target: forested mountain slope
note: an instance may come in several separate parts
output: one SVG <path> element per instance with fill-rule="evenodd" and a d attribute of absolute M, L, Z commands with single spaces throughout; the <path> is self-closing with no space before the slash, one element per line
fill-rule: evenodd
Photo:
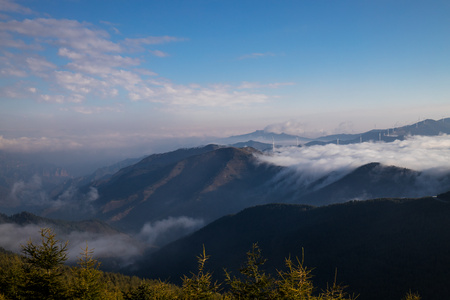
<path fill-rule="evenodd" d="M 210 258 L 208 267 L 218 279 L 223 277 L 223 267 L 237 274 L 246 252 L 253 243 L 257 242 L 268 260 L 266 265 L 269 272 L 275 273 L 275 269 L 282 269 L 285 257 L 301 257 L 304 248 L 305 265 L 314 267 L 314 280 L 323 289 L 327 282 L 333 282 L 333 275 L 337 269 L 338 281 L 349 285 L 351 291 L 361 294 L 360 299 L 399 299 L 408 290 L 417 291 L 426 299 L 445 299 L 450 292 L 448 281 L 450 266 L 450 257 L 447 252 L 450 247 L 450 203 L 444 198 L 428 198 L 416 199 L 383 199 L 351 202 L 316 208 L 302 205 L 271 204 L 246 209 L 239 213 L 221 218 L 187 237 L 170 244 L 136 264 L 133 272 L 142 276 L 167 278 L 176 282 L 180 275 L 194 268 L 196 263 L 192 257 L 199 253 L 204 245 Z"/>

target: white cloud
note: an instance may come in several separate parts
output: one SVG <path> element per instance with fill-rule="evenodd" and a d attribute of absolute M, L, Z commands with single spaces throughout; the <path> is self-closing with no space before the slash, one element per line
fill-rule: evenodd
<path fill-rule="evenodd" d="M 13 47 L 17 50 L 0 54 L 0 75 L 8 77 L 20 77 L 24 82 L 33 75 L 45 80 L 42 84 L 46 84 L 31 92 L 30 86 L 35 87 L 35 83 L 25 87 L 31 97 L 19 89 L 6 86 L 2 88 L 10 98 L 28 97 L 43 103 L 52 103 L 64 106 L 99 99 L 110 99 L 153 102 L 162 104 L 171 108 L 176 107 L 185 108 L 190 106 L 207 108 L 222 107 L 239 107 L 267 102 L 270 98 L 265 93 L 253 91 L 262 88 L 278 88 L 292 83 L 257 84 L 245 82 L 240 85 L 233 86 L 221 84 L 199 85 L 193 84 L 185 85 L 173 83 L 169 79 L 159 78 L 148 80 L 146 76 L 158 76 L 154 71 L 140 68 L 146 59 L 142 56 L 138 58 L 132 55 L 129 51 L 140 51 L 160 57 L 166 57 L 170 54 L 159 50 L 145 48 L 151 46 L 183 41 L 188 39 L 171 36 L 150 36 L 139 38 L 126 38 L 122 40 L 115 40 L 106 32 L 89 23 L 65 19 L 43 18 L 12 20 L 0 23 L 0 37 L 7 41 L 2 46 L 8 49 Z M 35 53 L 30 54 L 29 50 L 34 50 L 38 48 L 56 50 L 60 59 L 53 60 L 50 56 L 43 57 Z M 100 111 L 84 107 L 66 109 L 86 114 L 94 113 Z M 269 56 L 273 53 L 253 53 L 252 56 Z M 25 38 L 30 45 L 26 44 L 21 38 Z"/>
<path fill-rule="evenodd" d="M 134 100 L 144 100 L 152 102 L 163 102 L 175 106 L 185 107 L 189 106 L 210 107 L 233 107 L 258 103 L 263 103 L 269 100 L 269 98 L 266 94 L 243 92 L 232 86 L 226 85 L 212 85 L 205 87 L 194 85 L 178 85 L 167 82 L 162 82 L 152 81 L 151 83 L 155 86 L 151 90 L 145 89 L 140 90 L 135 89 Z"/>
<path fill-rule="evenodd" d="M 272 156 L 262 155 L 258 158 L 262 161 L 282 166 L 289 167 L 297 172 L 304 182 L 311 182 L 320 178 L 332 172 L 336 172 L 340 174 L 344 174 L 362 165 L 373 162 L 377 162 L 387 165 L 392 165 L 432 174 L 441 174 L 450 172 L 450 135 L 442 135 L 433 137 L 421 136 L 409 137 L 402 141 L 398 140 L 390 143 L 378 142 L 369 142 L 346 145 L 340 145 L 330 144 L 322 146 L 298 147 L 287 147 L 278 149 Z"/>
<path fill-rule="evenodd" d="M 25 7 L 12 1 L 6 0 L 0 0 L 0 11 L 9 12 L 19 13 L 24 14 L 31 14 L 33 13 L 31 9 Z"/>
<path fill-rule="evenodd" d="M 130 48 L 134 50 L 142 51 L 142 45 L 150 45 L 163 44 L 171 42 L 175 42 L 184 41 L 187 39 L 183 38 L 169 36 L 148 36 L 150 37 L 140 38 L 126 38 L 123 43 L 125 45 Z"/>
<path fill-rule="evenodd" d="M 22 21 L 16 21 L 16 20 L 0 23 L 0 30 L 23 35 L 35 38 L 43 38 L 46 43 L 55 43 L 60 46 L 67 47 L 81 51 L 90 53 L 95 52 L 121 52 L 121 46 L 109 40 L 109 36 L 106 31 L 89 29 L 90 25 L 86 23 L 81 23 L 77 21 L 64 19 L 60 20 L 54 19 L 38 18 L 36 19 L 26 19 Z"/>
<path fill-rule="evenodd" d="M 184 216 L 179 217 L 169 217 L 165 219 L 151 223 L 146 223 L 142 228 L 139 237 L 144 240 L 151 245 L 161 245 L 166 243 L 182 235 L 184 235 L 194 231 L 198 229 L 204 225 L 204 220 L 196 219 Z"/>
<path fill-rule="evenodd" d="M 57 68 L 57 66 L 43 58 L 29 57 L 26 60 L 30 70 L 32 70 L 34 72 L 43 72 Z"/>
<path fill-rule="evenodd" d="M 56 103 L 60 104 L 67 103 L 79 103 L 84 101 L 85 100 L 85 96 L 78 94 L 72 94 L 68 96 L 60 95 L 54 95 L 42 94 L 39 98 L 41 102 Z"/>
<path fill-rule="evenodd" d="M 309 136 L 313 133 L 309 131 L 309 127 L 308 123 L 296 120 L 289 120 L 289 121 L 278 123 L 271 124 L 265 127 L 264 129 L 266 132 L 270 132 L 279 134 L 283 133 L 292 135 L 301 136 Z"/>
<path fill-rule="evenodd" d="M 68 241 L 68 262 L 75 262 L 80 253 L 88 245 L 89 249 L 93 250 L 93 254 L 94 258 L 98 258 L 115 257 L 120 259 L 124 264 L 129 263 L 129 260 L 143 252 L 143 245 L 138 243 L 126 234 L 103 234 L 88 232 L 72 231 L 68 233 L 59 232 L 55 228 L 56 238 L 62 243 Z M 40 236 L 40 230 L 44 227 L 51 227 L 51 225 L 45 224 L 20 226 L 16 224 L 7 223 L 5 224 L 0 224 L 0 247 L 19 253 L 21 250 L 21 245 L 25 245 L 31 239 L 34 243 L 39 244 L 41 239 Z"/>
<path fill-rule="evenodd" d="M 158 57 L 165 57 L 169 56 L 169 54 L 159 50 L 149 50 L 150 53 Z"/>

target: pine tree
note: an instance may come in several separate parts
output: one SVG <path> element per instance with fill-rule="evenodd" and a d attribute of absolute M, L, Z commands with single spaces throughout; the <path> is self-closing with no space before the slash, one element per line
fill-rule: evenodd
<path fill-rule="evenodd" d="M 409 291 L 404 298 L 401 299 L 404 300 L 421 300 L 421 298 L 419 294 L 418 293 L 414 293 L 411 291 Z"/>
<path fill-rule="evenodd" d="M 40 230 L 41 240 L 41 245 L 34 244 L 30 239 L 26 245 L 22 245 L 22 250 L 24 263 L 25 282 L 23 292 L 27 299 L 65 299 L 67 296 L 67 289 L 60 277 L 62 273 L 61 267 L 67 259 L 67 252 L 68 242 L 60 243 L 57 239 L 52 229 L 48 228 L 44 228 Z"/>
<path fill-rule="evenodd" d="M 283 299 L 292 299 L 303 300 L 316 299 L 313 296 L 313 292 L 314 288 L 312 280 L 311 270 L 307 269 L 303 264 L 303 258 L 301 262 L 297 259 L 297 265 L 292 261 L 290 257 L 285 259 L 285 264 L 287 268 L 287 271 L 278 271 L 279 278 L 277 281 L 277 288 L 278 298 Z"/>
<path fill-rule="evenodd" d="M 14 254 L 0 253 L 0 291 L 5 297 L 5 299 L 16 299 L 20 296 L 20 292 L 24 282 L 24 276 L 23 263 L 20 257 Z"/>
<path fill-rule="evenodd" d="M 73 268 L 72 271 L 74 275 L 73 297 L 76 299 L 103 299 L 102 294 L 105 288 L 104 284 L 101 281 L 101 273 L 98 269 L 100 265 L 98 261 L 93 258 L 93 250 L 89 250 L 87 243 L 85 248 L 83 249 L 78 260 L 78 267 Z"/>
<path fill-rule="evenodd" d="M 198 263 L 198 273 L 191 273 L 191 277 L 184 276 L 182 279 L 183 282 L 182 285 L 183 294 L 185 299 L 211 299 L 215 296 L 217 292 L 219 287 L 216 283 L 212 283 L 212 273 L 205 271 L 205 264 L 209 257 L 207 256 L 203 245 L 203 252 L 197 257 Z"/>
<path fill-rule="evenodd" d="M 230 291 L 233 296 L 238 299 L 273 299 L 274 280 L 267 274 L 260 270 L 260 268 L 266 261 L 261 254 L 261 250 L 257 243 L 253 243 L 251 251 L 247 252 L 247 260 L 246 265 L 241 268 L 239 272 L 243 275 L 243 279 L 235 277 L 231 278 L 231 276 L 225 269 L 225 281 L 230 287 Z"/>
<path fill-rule="evenodd" d="M 347 292 L 345 292 L 345 290 L 346 286 L 344 286 L 337 284 L 337 271 L 336 269 L 334 281 L 332 286 L 328 286 L 327 289 L 320 294 L 318 299 L 321 300 L 350 300 L 355 299 L 359 296 L 349 296 Z"/>

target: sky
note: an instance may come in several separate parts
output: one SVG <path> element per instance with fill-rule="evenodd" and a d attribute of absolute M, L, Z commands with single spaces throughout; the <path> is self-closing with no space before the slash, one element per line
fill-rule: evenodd
<path fill-rule="evenodd" d="M 0 0 L 0 150 L 22 152 L 70 153 L 88 150 L 104 156 L 120 153 L 125 157 L 152 153 L 162 149 L 157 146 L 174 139 L 181 146 L 215 137 L 224 137 L 267 128 L 281 128 L 286 133 L 309 137 L 338 133 L 357 133 L 376 128 L 388 128 L 411 124 L 420 119 L 450 117 L 450 1 L 386 0 L 368 1 L 364 0 L 256 1 L 247 0 L 135 1 L 113 0 Z"/>

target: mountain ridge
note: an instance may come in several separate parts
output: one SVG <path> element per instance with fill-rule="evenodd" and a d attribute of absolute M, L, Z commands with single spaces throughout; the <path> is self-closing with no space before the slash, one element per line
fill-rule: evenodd
<path fill-rule="evenodd" d="M 450 205 L 430 197 L 413 199 L 378 199 L 363 201 L 355 201 L 321 207 L 287 204 L 270 204 L 247 208 L 236 214 L 225 216 L 190 235 L 168 245 L 137 263 L 133 272 L 142 276 L 158 277 L 175 281 L 184 273 L 195 268 L 195 258 L 204 246 L 210 258 L 207 268 L 218 278 L 222 279 L 224 267 L 236 275 L 252 243 L 257 242 L 262 250 L 263 256 L 268 259 L 266 269 L 271 273 L 283 269 L 284 257 L 301 257 L 304 250 L 306 265 L 314 268 L 313 276 L 319 287 L 323 288 L 334 279 L 328 274 L 334 274 L 337 267 L 338 281 L 350 286 L 350 292 L 361 294 L 360 299 L 400 299 L 406 290 L 418 291 L 425 299 L 444 299 L 450 290 L 445 275 L 450 267 L 450 259 L 444 255 L 450 245 Z"/>

